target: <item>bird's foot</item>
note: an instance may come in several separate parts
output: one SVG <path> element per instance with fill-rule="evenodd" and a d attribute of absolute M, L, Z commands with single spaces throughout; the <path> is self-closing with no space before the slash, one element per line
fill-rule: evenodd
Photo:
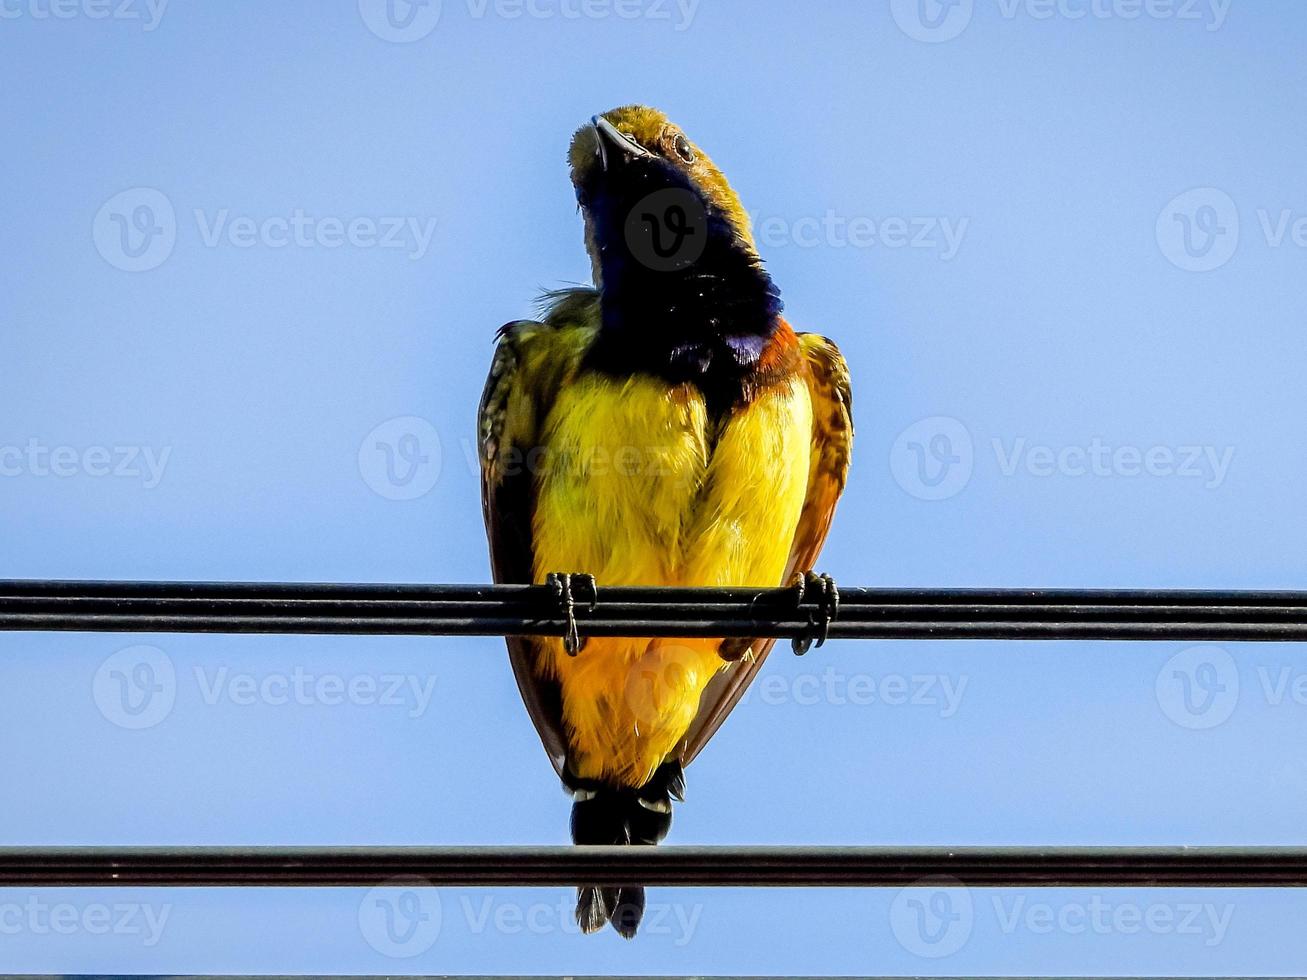
<path fill-rule="evenodd" d="M 797 573 L 792 587 L 796 600 L 796 605 L 802 609 L 811 601 L 815 608 L 806 609 L 809 623 L 804 633 L 792 639 L 792 648 L 795 655 L 803 656 L 814 644 L 820 648 L 828 637 L 830 624 L 838 615 L 840 599 L 838 588 L 830 575 L 814 573 L 810 570 L 803 573 Z"/>
<path fill-rule="evenodd" d="M 546 577 L 546 584 L 553 589 L 566 624 L 563 639 L 564 648 L 569 656 L 576 656 L 585 645 L 585 640 L 580 637 L 575 615 L 576 597 L 578 591 L 588 599 L 588 609 L 593 612 L 597 604 L 597 586 L 593 575 L 578 573 L 549 573 Z"/>

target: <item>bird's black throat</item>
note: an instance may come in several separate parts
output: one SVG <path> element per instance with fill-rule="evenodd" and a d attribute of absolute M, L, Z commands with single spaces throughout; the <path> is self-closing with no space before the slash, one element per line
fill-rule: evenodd
<path fill-rule="evenodd" d="M 672 384 L 693 383 L 716 412 L 737 403 L 757 369 L 764 348 L 779 326 L 782 306 L 779 292 L 750 244 L 737 233 L 727 216 L 690 186 L 684 174 L 661 159 L 627 161 L 619 170 L 600 172 L 579 194 L 590 212 L 601 280 L 601 327 L 585 366 L 614 375 L 652 374 Z"/>

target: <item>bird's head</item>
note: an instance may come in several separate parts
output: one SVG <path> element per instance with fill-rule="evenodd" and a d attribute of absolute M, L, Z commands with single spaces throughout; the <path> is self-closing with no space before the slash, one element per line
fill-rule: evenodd
<path fill-rule="evenodd" d="M 658 272 L 684 271 L 702 258 L 706 246 L 728 247 L 757 261 L 748 215 L 726 178 L 707 155 L 660 110 L 632 104 L 595 116 L 574 135 L 569 154 L 572 180 L 586 223 L 588 249 L 592 258 L 597 286 L 613 264 L 633 260 Z"/>
<path fill-rule="evenodd" d="M 572 177 L 585 225 L 595 284 L 600 290 L 600 332 L 587 361 L 612 373 L 652 372 L 675 383 L 695 382 L 714 405 L 730 404 L 743 389 L 744 380 L 783 360 L 778 352 L 792 346 L 793 334 L 781 319 L 782 301 L 756 250 L 747 214 L 729 183 L 705 153 L 659 110 L 629 105 L 595 117 L 575 134 L 570 153 Z"/>

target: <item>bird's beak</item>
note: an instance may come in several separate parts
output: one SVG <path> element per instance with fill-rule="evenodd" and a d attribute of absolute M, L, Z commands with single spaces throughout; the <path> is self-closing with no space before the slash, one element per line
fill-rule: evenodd
<path fill-rule="evenodd" d="M 606 171 L 635 158 L 652 156 L 651 152 L 613 125 L 602 116 L 594 116 L 591 121 L 596 133 L 602 170 Z"/>

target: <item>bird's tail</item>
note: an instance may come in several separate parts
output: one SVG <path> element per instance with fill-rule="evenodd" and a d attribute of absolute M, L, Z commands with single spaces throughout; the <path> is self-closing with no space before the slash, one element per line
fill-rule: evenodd
<path fill-rule="evenodd" d="M 571 821 L 573 843 L 579 845 L 651 845 L 659 843 L 669 832 L 672 817 L 671 802 L 683 800 L 684 781 L 680 763 L 668 763 L 660 767 L 651 780 L 638 790 L 618 789 L 598 784 L 584 783 L 572 787 L 574 798 Z M 625 938 L 633 938 L 644 914 L 645 893 L 640 885 L 578 887 L 576 918 L 583 932 L 591 934 L 610 922 L 615 930 Z"/>

